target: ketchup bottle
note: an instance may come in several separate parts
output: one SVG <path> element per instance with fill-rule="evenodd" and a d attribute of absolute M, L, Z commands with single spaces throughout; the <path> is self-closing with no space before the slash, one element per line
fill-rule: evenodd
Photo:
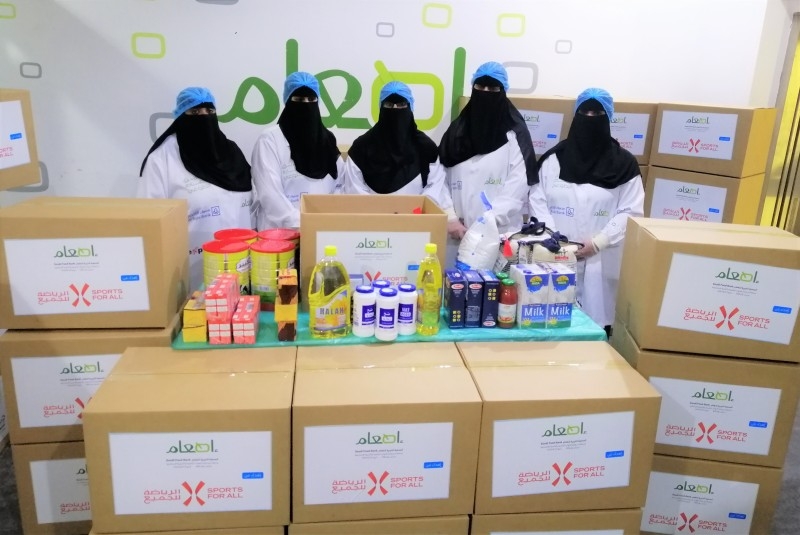
<path fill-rule="evenodd" d="M 511 328 L 514 326 L 516 317 L 517 293 L 515 282 L 511 278 L 506 278 L 501 281 L 498 303 L 498 328 Z"/>

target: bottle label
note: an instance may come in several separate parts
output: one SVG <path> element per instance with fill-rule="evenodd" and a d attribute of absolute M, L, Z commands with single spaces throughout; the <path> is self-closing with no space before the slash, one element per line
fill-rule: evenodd
<path fill-rule="evenodd" d="M 394 308 L 379 308 L 379 322 L 378 327 L 381 329 L 388 329 L 390 330 L 395 328 L 395 312 L 396 312 Z"/>
<path fill-rule="evenodd" d="M 502 323 L 511 323 L 515 321 L 516 311 L 516 305 L 510 304 L 498 304 L 498 321 Z"/>
<path fill-rule="evenodd" d="M 314 307 L 313 311 L 314 317 L 314 329 L 317 331 L 325 331 L 341 329 L 346 327 L 349 313 L 349 296 L 347 288 L 339 288 L 333 295 L 331 299 L 326 305 L 318 307 Z"/>
<path fill-rule="evenodd" d="M 363 305 L 361 309 L 360 320 L 360 326 L 373 326 L 375 323 L 375 318 L 376 306 L 374 303 L 367 305 Z"/>
<path fill-rule="evenodd" d="M 398 324 L 411 324 L 415 322 L 414 313 L 414 304 L 408 303 L 399 303 L 398 318 Z"/>

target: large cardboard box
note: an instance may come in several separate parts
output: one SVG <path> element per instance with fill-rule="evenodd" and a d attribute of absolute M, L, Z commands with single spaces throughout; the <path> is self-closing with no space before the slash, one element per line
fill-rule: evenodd
<path fill-rule="evenodd" d="M 481 410 L 480 397 L 453 343 L 419 343 L 355 346 L 299 347 L 293 406 L 293 502 L 293 523 L 458 515 L 472 513 Z"/>
<path fill-rule="evenodd" d="M 645 194 L 645 216 L 662 219 L 749 224 L 757 224 L 761 192 L 765 176 L 763 173 L 742 178 L 734 178 L 659 167 L 650 167 Z"/>
<path fill-rule="evenodd" d="M 131 532 L 126 535 L 285 535 L 285 527 L 256 527 L 254 528 L 240 528 L 206 529 L 172 531 L 145 532 Z M 93 529 L 89 533 L 89 535 L 102 535 L 97 531 Z"/>
<path fill-rule="evenodd" d="M 19 502 L 22 528 L 26 535 L 62 535 L 85 534 L 91 527 L 92 514 L 89 497 L 88 476 L 83 442 L 65 442 L 59 443 L 20 445 L 12 445 L 12 453 L 16 476 L 17 492 Z"/>
<path fill-rule="evenodd" d="M 7 413 L 7 409 L 4 396 L 4 387 L 0 376 L 0 452 L 9 444 L 9 431 Z"/>
<path fill-rule="evenodd" d="M 650 103 L 627 101 L 618 101 L 614 100 L 614 115 L 611 121 L 611 135 L 621 144 L 619 145 L 635 155 L 641 167 L 649 164 L 658 105 L 654 103 Z"/>
<path fill-rule="evenodd" d="M 794 364 L 653 351 L 640 349 L 622 324 L 617 323 L 611 345 L 663 395 L 656 437 L 655 452 L 668 455 L 777 467 L 783 466 L 792 432 L 800 393 L 800 365 Z"/>
<path fill-rule="evenodd" d="M 546 512 L 538 513 L 491 515 L 476 515 L 472 517 L 471 535 L 521 534 L 544 533 L 553 534 L 566 532 L 571 534 L 584 533 L 596 533 L 620 535 L 633 535 L 638 534 L 643 510 L 638 509 L 617 509 L 585 511 Z"/>
<path fill-rule="evenodd" d="M 673 534 L 680 533 L 764 534 L 771 533 L 770 526 L 780 491 L 782 473 L 780 469 L 659 455 L 655 455 L 641 525 L 641 533 Z"/>
<path fill-rule="evenodd" d="M 796 327 L 800 303 L 800 238 L 777 228 L 730 224 L 631 218 L 628 222 L 615 314 L 627 327 L 640 348 L 680 352 L 794 362 L 800 362 L 800 330 Z"/>
<path fill-rule="evenodd" d="M 282 372 L 294 373 L 297 348 L 293 345 L 283 347 L 259 348 L 232 348 L 221 350 L 175 350 L 165 347 L 130 347 L 112 370 L 113 375 L 154 375 L 212 373 L 259 373 Z"/>
<path fill-rule="evenodd" d="M 188 255 L 187 205 L 185 200 L 102 198 L 36 197 L 0 210 L 0 316 L 4 327 L 9 329 L 152 328 L 168 326 L 185 300 L 187 291 Z"/>
<path fill-rule="evenodd" d="M 776 108 L 734 108 L 693 104 L 681 104 L 661 103 L 658 107 L 650 165 L 734 177 L 744 177 L 765 173 L 775 124 Z"/>
<path fill-rule="evenodd" d="M 469 516 L 461 516 L 430 518 L 414 518 L 336 522 L 327 522 L 308 524 L 290 524 L 288 531 L 288 535 L 410 535 L 469 535 Z"/>
<path fill-rule="evenodd" d="M 435 203 L 425 196 L 395 195 L 303 195 L 300 204 L 301 259 L 302 291 L 307 292 L 311 273 L 315 265 L 322 257 L 325 245 L 336 245 L 338 249 L 338 259 L 343 262 L 349 273 L 363 275 L 368 282 L 378 278 L 389 280 L 395 285 L 407 281 L 406 271 L 410 263 L 418 264 L 425 255 L 425 243 L 436 243 L 440 264 L 445 265 L 446 228 L 447 217 Z M 413 213 L 416 209 L 422 213 Z"/>
<path fill-rule="evenodd" d="M 550 511 L 633 508 L 642 506 L 652 457 L 656 423 L 661 397 L 607 342 L 513 343 L 462 343 L 457 346 L 470 370 L 484 402 L 480 439 L 475 513 L 480 515 Z"/>
<path fill-rule="evenodd" d="M 11 439 L 15 444 L 78 441 L 83 441 L 82 411 L 127 347 L 138 346 L 170 346 L 180 326 L 179 317 L 176 313 L 169 327 L 162 329 L 52 330 L 32 331 L 12 330 L 0 335 L 0 373 L 2 373 Z"/>
<path fill-rule="evenodd" d="M 0 124 L 0 191 L 27 185 L 40 183 L 40 174 L 30 92 L 26 90 L 0 88 L 0 116 L 2 120 Z"/>
<path fill-rule="evenodd" d="M 155 367 L 157 358 L 143 359 L 142 365 L 136 363 L 146 350 L 139 348 L 125 352 L 117 365 L 121 372 L 113 371 L 100 387 L 84 414 L 84 427 L 93 506 L 94 528 L 98 533 L 214 529 L 287 525 L 289 520 L 290 452 L 290 413 L 293 372 L 277 371 L 268 357 L 262 368 L 253 368 L 252 352 L 238 364 L 232 362 L 242 356 L 240 351 L 207 351 L 205 358 L 189 354 L 185 360 L 176 351 L 173 372 L 165 371 L 171 364 Z M 227 368 L 209 372 L 206 365 L 214 356 L 231 361 Z M 167 360 L 166 349 L 153 348 L 154 353 Z M 280 348 L 282 353 L 294 348 Z"/>

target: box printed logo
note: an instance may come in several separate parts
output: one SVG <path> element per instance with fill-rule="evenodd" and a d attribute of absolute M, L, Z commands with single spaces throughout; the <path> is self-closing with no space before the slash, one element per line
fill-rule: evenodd
<path fill-rule="evenodd" d="M 180 485 L 188 492 L 188 497 L 183 501 L 183 505 L 188 507 L 191 502 L 192 502 L 193 498 L 200 506 L 204 506 L 206 502 L 199 496 L 200 492 L 205 485 L 205 481 L 200 480 L 194 488 L 187 482 L 185 481 Z"/>
<path fill-rule="evenodd" d="M 690 153 L 694 152 L 695 153 L 699 153 L 698 146 L 699 145 L 701 140 L 698 137 L 697 141 L 691 138 L 689 140 L 689 148 L 688 152 Z"/>
<path fill-rule="evenodd" d="M 681 524 L 677 526 L 678 531 L 683 531 L 687 528 L 690 533 L 694 533 L 696 529 L 693 524 L 698 518 L 698 514 L 693 514 L 690 516 L 683 512 L 679 514 Z"/>

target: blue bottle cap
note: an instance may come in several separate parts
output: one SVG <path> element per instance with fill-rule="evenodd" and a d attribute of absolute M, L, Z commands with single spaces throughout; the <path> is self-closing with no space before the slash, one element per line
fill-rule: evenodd
<path fill-rule="evenodd" d="M 360 293 L 372 293 L 374 292 L 374 288 L 372 286 L 364 285 L 360 285 L 356 287 L 356 291 Z"/>
<path fill-rule="evenodd" d="M 398 287 L 399 291 L 406 292 L 415 292 L 417 287 L 413 284 L 407 283 L 403 283 L 405 284 L 400 284 Z"/>
<path fill-rule="evenodd" d="M 392 297 L 397 295 L 397 290 L 393 288 L 382 288 L 380 291 L 380 295 L 387 297 Z"/>

